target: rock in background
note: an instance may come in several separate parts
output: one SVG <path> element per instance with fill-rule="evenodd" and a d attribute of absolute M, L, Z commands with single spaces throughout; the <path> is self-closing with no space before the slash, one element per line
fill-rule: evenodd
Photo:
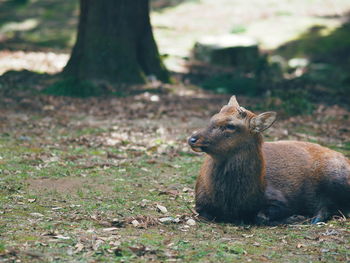
<path fill-rule="evenodd" d="M 259 62 L 260 57 L 258 43 L 255 39 L 245 36 L 230 34 L 231 35 L 212 36 L 208 36 L 204 37 L 196 42 L 193 49 L 193 59 L 214 65 L 232 67 L 239 68 L 243 70 L 251 70 L 255 68 Z"/>

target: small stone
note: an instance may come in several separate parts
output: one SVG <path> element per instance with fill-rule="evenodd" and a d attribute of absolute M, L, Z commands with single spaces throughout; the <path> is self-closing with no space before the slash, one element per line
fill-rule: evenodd
<path fill-rule="evenodd" d="M 186 222 L 187 225 L 191 226 L 195 226 L 196 225 L 196 221 L 192 219 L 188 219 Z"/>
<path fill-rule="evenodd" d="M 169 223 L 174 221 L 174 218 L 172 217 L 166 217 L 162 218 L 159 218 L 159 221 L 162 223 Z"/>
<path fill-rule="evenodd" d="M 159 211 L 164 214 L 168 212 L 166 207 L 165 207 L 161 205 L 157 204 L 157 206 L 156 206 Z"/>
<path fill-rule="evenodd" d="M 44 215 L 43 214 L 34 212 L 35 213 L 30 213 L 31 216 L 36 217 L 43 217 Z"/>

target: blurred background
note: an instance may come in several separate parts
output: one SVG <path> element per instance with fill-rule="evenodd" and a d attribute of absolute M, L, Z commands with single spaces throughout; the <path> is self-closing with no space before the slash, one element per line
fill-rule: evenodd
<path fill-rule="evenodd" d="M 140 82 L 136 73 L 131 78 L 141 83 L 161 81 L 175 84 L 192 85 L 219 94 L 239 94 L 251 96 L 268 96 L 272 107 L 280 107 L 288 113 L 309 113 L 314 109 L 312 102 L 340 103 L 348 104 L 350 85 L 350 32 L 349 16 L 350 4 L 347 0 L 291 1 L 243 1 L 221 0 L 217 1 L 175 0 L 150 0 L 150 14 L 154 35 L 160 56 L 171 76 L 162 79 L 157 72 L 148 69 Z M 21 83 L 10 87 L 6 86 L 6 76 L 16 71 L 36 73 L 38 75 L 61 73 L 69 58 L 72 48 L 76 42 L 79 11 L 79 1 L 64 2 L 52 0 L 41 1 L 21 0 L 2 0 L 0 18 L 0 55 L 1 93 L 6 89 L 15 90 Z M 105 90 L 78 93 L 51 88 L 49 93 L 60 95 L 104 95 L 109 93 Z M 111 93 L 118 95 L 130 92 L 128 87 L 118 88 L 114 83 L 129 83 L 134 81 L 120 77 L 112 80 Z M 97 34 L 90 24 L 86 24 L 86 29 L 98 38 Z M 110 77 L 96 75 L 97 80 L 105 80 Z M 98 51 L 90 64 L 97 64 Z M 114 60 L 124 60 L 116 51 Z M 138 3 L 130 4 L 130 8 L 136 10 Z M 112 75 L 126 74 L 115 70 Z M 132 16 L 127 14 L 125 20 L 132 20 Z M 125 64 L 133 64 L 126 57 Z M 134 26 L 127 31 L 138 31 Z M 105 47 L 100 40 L 101 50 Z M 102 66 L 107 70 L 108 63 Z M 116 25 L 116 21 L 109 22 Z"/>

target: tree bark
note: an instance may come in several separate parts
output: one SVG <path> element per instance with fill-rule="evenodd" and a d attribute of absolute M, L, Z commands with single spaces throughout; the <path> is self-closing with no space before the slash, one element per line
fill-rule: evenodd
<path fill-rule="evenodd" d="M 80 0 L 80 16 L 77 40 L 73 49 L 70 59 L 63 72 L 66 75 L 80 80 L 105 81 L 116 83 L 144 83 L 146 75 L 155 75 L 158 79 L 166 82 L 170 79 L 168 73 L 161 61 L 151 28 L 149 13 L 149 0 Z"/>

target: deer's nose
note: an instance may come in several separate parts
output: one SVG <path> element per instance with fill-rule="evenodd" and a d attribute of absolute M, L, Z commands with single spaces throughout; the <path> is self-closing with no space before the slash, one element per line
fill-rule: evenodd
<path fill-rule="evenodd" d="M 188 143 L 191 144 L 195 144 L 198 140 L 198 138 L 194 136 L 193 136 L 189 138 Z"/>

